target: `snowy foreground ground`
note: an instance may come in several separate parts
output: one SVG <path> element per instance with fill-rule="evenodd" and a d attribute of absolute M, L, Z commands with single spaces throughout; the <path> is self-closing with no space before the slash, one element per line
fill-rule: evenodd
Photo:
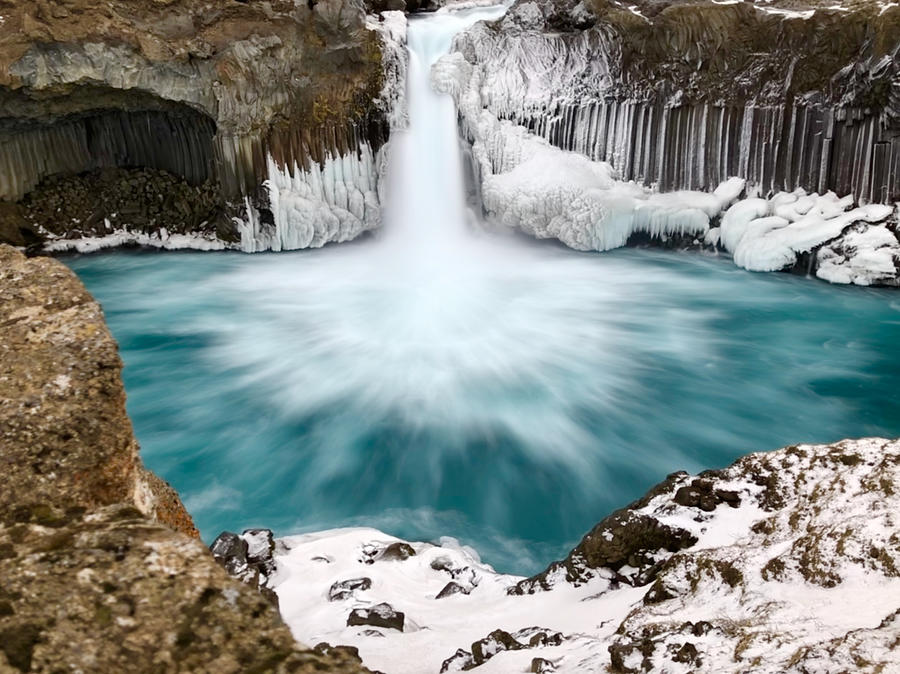
<path fill-rule="evenodd" d="M 344 529 L 279 539 L 274 546 L 275 569 L 264 582 L 278 593 L 282 615 L 300 642 L 355 645 L 368 668 L 394 674 L 476 669 L 480 672 L 789 672 L 900 672 L 900 441 L 869 439 L 818 446 L 803 445 L 745 457 L 726 469 L 693 476 L 677 472 L 636 503 L 607 517 L 563 560 L 531 580 L 497 573 L 479 562 L 476 553 L 451 544 L 406 543 L 373 529 Z M 260 542 L 245 534 L 252 551 Z"/>

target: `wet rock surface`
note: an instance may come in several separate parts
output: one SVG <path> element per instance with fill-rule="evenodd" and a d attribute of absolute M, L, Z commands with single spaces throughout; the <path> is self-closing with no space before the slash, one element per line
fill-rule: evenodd
<path fill-rule="evenodd" d="M 12 672 L 106 671 L 165 672 L 193 671 L 364 672 L 357 658 L 344 650 L 323 655 L 299 647 L 273 607 L 257 591 L 229 577 L 204 546 L 174 490 L 142 466 L 125 406 L 117 347 L 106 328 L 100 308 L 68 268 L 50 258 L 27 258 L 8 246 L 0 245 L 0 462 L 5 480 L 0 502 L 0 670 Z M 252 542 L 238 552 L 251 564 L 271 569 L 272 536 L 253 529 L 247 533 Z"/>
<path fill-rule="evenodd" d="M 369 625 L 369 626 L 403 631 L 405 616 L 403 612 L 397 611 L 387 603 L 381 603 L 369 608 L 360 608 L 352 610 L 346 622 L 348 626 Z"/>

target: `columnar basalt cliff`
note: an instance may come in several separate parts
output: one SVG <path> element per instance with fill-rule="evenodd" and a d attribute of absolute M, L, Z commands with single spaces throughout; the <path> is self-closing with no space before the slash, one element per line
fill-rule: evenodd
<path fill-rule="evenodd" d="M 170 235 L 203 234 L 209 245 L 240 243 L 243 248 L 301 247 L 348 239 L 379 224 L 378 155 L 388 136 L 396 101 L 397 50 L 389 46 L 390 32 L 368 21 L 361 0 L 253 3 L 180 0 L 111 3 L 92 0 L 68 0 L 59 4 L 36 1 L 0 3 L 0 199 L 5 201 L 6 240 L 21 245 L 33 237 L 108 235 L 121 229 L 165 239 Z M 315 212 L 314 230 L 290 238 L 295 212 L 271 207 L 288 188 L 270 181 L 275 175 L 302 201 L 294 210 Z M 66 203 L 53 221 L 38 209 L 9 206 L 33 192 L 33 203 L 59 198 Z M 59 176 L 79 176 L 82 192 L 103 191 L 106 198 L 73 198 L 78 189 L 47 180 Z M 115 193 L 130 197 L 131 210 L 116 208 Z M 191 192 L 215 195 L 196 209 Z M 182 186 L 180 195 L 170 185 L 173 177 Z M 137 180 L 128 170 L 145 170 Z"/>
<path fill-rule="evenodd" d="M 434 67 L 435 86 L 457 98 L 462 133 L 472 144 L 473 169 L 488 217 L 541 238 L 553 237 L 577 249 L 602 251 L 649 238 L 723 249 L 733 254 L 735 263 L 753 271 L 795 270 L 839 283 L 898 285 L 900 254 L 894 201 L 900 197 L 900 11 L 893 3 L 862 2 L 845 7 L 782 7 L 776 4 L 683 2 L 622 6 L 616 2 L 521 2 L 496 23 L 476 25 L 456 38 L 453 52 Z"/>
<path fill-rule="evenodd" d="M 8 246 L 0 245 L 0 461 L 5 481 L 0 493 L 0 662 L 1 671 L 219 671 L 366 672 L 349 652 L 338 650 L 326 655 L 298 647 L 270 604 L 259 593 L 228 577 L 207 551 L 174 489 L 142 466 L 125 405 L 117 347 L 104 322 L 102 310 L 69 269 L 47 258 L 28 259 Z"/>
<path fill-rule="evenodd" d="M 900 9 L 895 3 L 861 2 L 841 6 L 814 0 L 805 3 L 701 2 L 690 1 L 631 3 L 592 0 L 518 1 L 500 22 L 476 27 L 457 40 L 456 48 L 483 73 L 484 106 L 501 119 L 511 119 L 559 147 L 612 163 L 623 179 L 657 184 L 661 190 L 686 189 L 711 190 L 728 177 L 744 177 L 752 189 L 763 193 L 801 189 L 852 194 L 859 200 L 887 203 L 900 199 Z"/>

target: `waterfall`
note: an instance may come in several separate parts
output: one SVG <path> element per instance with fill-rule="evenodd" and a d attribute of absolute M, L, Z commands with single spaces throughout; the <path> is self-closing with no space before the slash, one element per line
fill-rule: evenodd
<path fill-rule="evenodd" d="M 426 249 L 436 251 L 451 244 L 465 232 L 466 209 L 456 107 L 451 96 L 434 91 L 431 80 L 431 68 L 441 56 L 449 51 L 453 38 L 458 32 L 478 21 L 498 19 L 506 10 L 501 5 L 422 18 L 412 17 L 408 29 L 409 69 L 407 95 L 410 122 L 407 130 L 397 132 L 393 137 L 387 178 L 386 219 L 385 240 L 397 245 L 414 246 L 421 255 Z"/>

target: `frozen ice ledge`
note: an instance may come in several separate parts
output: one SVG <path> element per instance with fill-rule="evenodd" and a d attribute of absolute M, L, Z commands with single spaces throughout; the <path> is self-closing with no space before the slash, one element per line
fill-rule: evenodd
<path fill-rule="evenodd" d="M 438 672 L 614 672 L 755 672 L 767 674 L 852 671 L 872 673 L 894 671 L 900 661 L 900 498 L 900 441 L 862 438 L 829 445 L 802 445 L 745 456 L 728 468 L 691 475 L 676 472 L 637 501 L 605 518 L 563 559 L 531 579 L 502 574 L 480 561 L 476 552 L 446 538 L 435 544 L 403 541 L 373 529 L 343 529 L 275 539 L 265 529 L 222 535 L 212 546 L 214 555 L 234 574 L 276 596 L 283 618 L 299 641 L 356 647 L 365 667 L 394 674 Z"/>

